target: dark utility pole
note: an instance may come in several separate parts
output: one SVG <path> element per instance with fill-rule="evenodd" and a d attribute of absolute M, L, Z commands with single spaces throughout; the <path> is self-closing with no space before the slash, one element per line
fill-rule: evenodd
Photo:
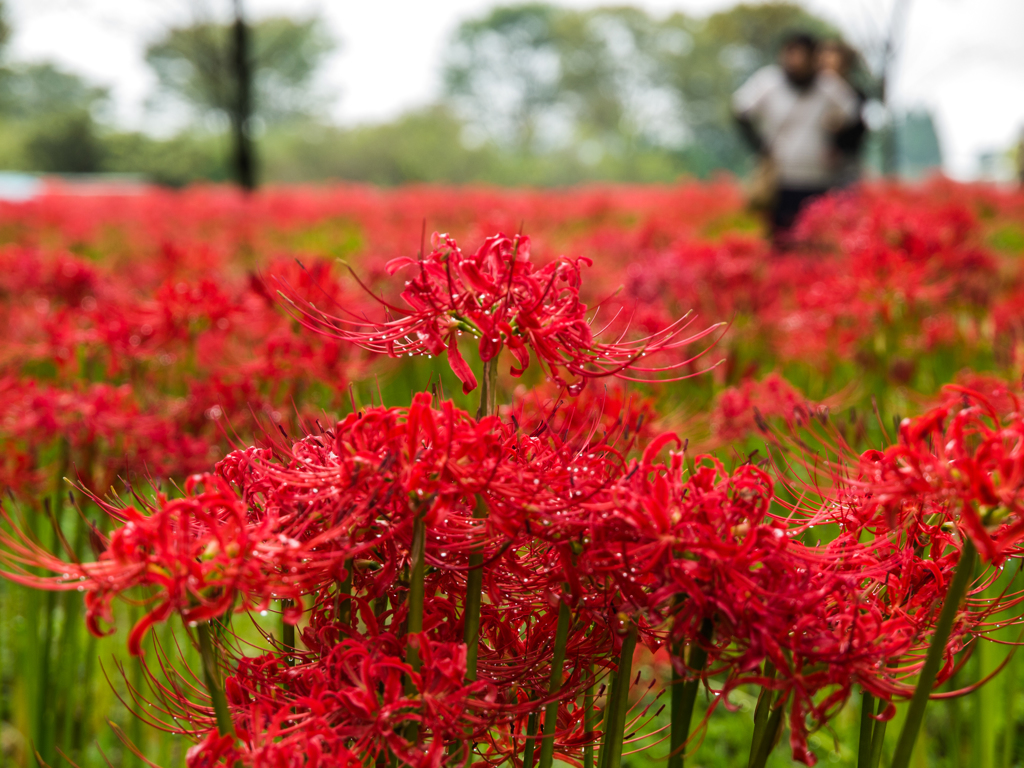
<path fill-rule="evenodd" d="M 242 0 L 233 0 L 234 8 L 234 21 L 232 27 L 232 52 L 231 61 L 234 72 L 235 100 L 231 114 L 233 145 L 233 163 L 237 182 L 243 189 L 250 191 L 256 188 L 255 154 L 251 136 L 252 120 L 252 91 L 251 34 L 243 15 Z"/>

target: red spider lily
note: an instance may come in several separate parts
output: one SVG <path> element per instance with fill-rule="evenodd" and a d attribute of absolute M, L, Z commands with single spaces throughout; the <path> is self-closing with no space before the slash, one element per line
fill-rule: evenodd
<path fill-rule="evenodd" d="M 401 295 L 408 309 L 381 301 L 393 319 L 375 323 L 352 312 L 339 316 L 291 300 L 300 321 L 312 330 L 392 357 L 447 354 L 450 366 L 468 393 L 477 387 L 475 376 L 458 349 L 458 339 L 464 332 L 478 339 L 480 359 L 488 363 L 507 345 L 516 361 L 510 372 L 519 377 L 529 365 L 531 349 L 556 383 L 561 381 L 560 368 L 582 380 L 609 375 L 636 381 L 636 376 L 679 370 L 697 358 L 671 362 L 662 368 L 645 365 L 641 359 L 650 353 L 674 351 L 708 336 L 717 325 L 686 338 L 680 337 L 693 318 L 684 318 L 651 335 L 634 341 L 598 342 L 591 328 L 586 305 L 580 300 L 581 264 L 591 264 L 587 258 L 560 258 L 538 269 L 530 261 L 529 237 L 498 235 L 488 238 L 474 254 L 466 256 L 451 236 L 434 234 L 431 253 L 419 259 L 401 257 L 387 264 L 389 274 L 407 266 L 418 270 Z M 569 386 L 571 394 L 582 390 L 581 382 Z M 293 292 L 284 285 L 290 299 Z"/>
<path fill-rule="evenodd" d="M 566 398 L 564 388 L 538 387 L 528 391 L 517 387 L 512 404 L 499 407 L 499 413 L 505 421 L 510 421 L 525 433 L 541 435 L 548 432 L 558 436 L 563 444 L 572 444 L 581 450 L 595 441 L 614 446 L 619 452 L 626 453 L 633 444 L 644 445 L 655 436 L 661 423 L 653 398 L 629 391 L 622 385 L 615 384 L 601 388 L 591 387 L 572 399 Z"/>
<path fill-rule="evenodd" d="M 574 524 L 571 510 L 604 484 L 621 461 L 608 451 L 582 458 L 555 436 L 523 435 L 491 418 L 478 421 L 446 402 L 439 412 L 431 409 L 429 395 L 419 395 L 409 409 L 376 409 L 346 418 L 332 432 L 308 438 L 292 447 L 287 465 L 275 462 L 268 448 L 233 453 L 218 466 L 221 473 L 242 491 L 242 500 L 221 478 L 200 474 L 187 480 L 183 499 L 168 499 L 161 495 L 149 509 L 103 507 L 118 524 L 97 563 L 66 563 L 15 531 L 5 537 L 10 578 L 39 587 L 87 592 L 91 630 L 101 632 L 100 620 L 109 621 L 111 598 L 139 584 L 156 587 L 155 606 L 132 632 L 131 647 L 135 653 L 148 626 L 178 611 L 188 623 L 207 620 L 229 611 L 240 597 L 237 610 L 260 609 L 272 598 L 292 598 L 315 592 L 345 575 L 344 562 L 368 556 L 381 570 L 372 577 L 378 592 L 396 573 L 397 565 L 383 548 L 394 540 L 406 548 L 413 518 L 422 514 L 434 540 L 427 555 L 439 565 L 450 556 L 452 562 L 480 545 L 496 552 L 513 544 L 532 524 L 551 540 L 568 535 Z M 485 496 L 490 513 L 484 526 L 471 522 L 478 494 Z M 60 575 L 37 578 L 24 569 L 29 564 Z"/>
<path fill-rule="evenodd" d="M 277 520 L 271 515 L 253 522 L 244 506 L 226 482 L 212 475 L 194 475 L 187 480 L 184 498 L 170 500 L 159 494 L 154 507 L 144 512 L 132 507 L 120 508 L 104 505 L 108 514 L 122 525 L 102 541 L 104 549 L 96 562 L 63 562 L 17 531 L 0 536 L 6 548 L 2 555 L 9 579 L 38 588 L 85 591 L 88 627 L 96 636 L 112 632 L 111 599 L 138 586 L 153 588 L 150 610 L 130 632 L 128 647 L 133 656 L 141 654 L 141 641 L 151 626 L 177 612 L 190 625 L 231 612 L 240 597 L 239 610 L 264 610 L 272 597 L 297 598 L 309 589 L 308 580 L 320 570 L 299 571 L 298 565 L 317 561 L 317 555 L 295 540 L 276 533 Z M 35 576 L 25 568 L 30 565 L 53 571 L 54 576 Z"/>
<path fill-rule="evenodd" d="M 859 477 L 851 484 L 864 498 L 859 514 L 873 523 L 898 528 L 910 517 L 952 522 L 973 540 L 984 560 L 996 563 L 1021 552 L 1019 545 L 1024 536 L 1024 421 L 1017 396 L 1004 389 L 1001 396 L 1008 410 L 1000 413 L 984 395 L 963 387 L 951 386 L 946 389 L 952 402 L 932 409 L 918 417 L 901 422 L 897 444 L 883 451 L 869 451 L 862 456 Z M 953 400 L 959 394 L 960 402 Z"/>
<path fill-rule="evenodd" d="M 393 635 L 380 635 L 370 639 L 348 638 L 324 653 L 317 661 L 291 667 L 277 655 L 243 658 L 227 687 L 241 749 L 231 756 L 247 765 L 344 765 L 371 762 L 380 754 L 393 754 L 404 764 L 434 768 L 442 764 L 449 746 L 471 737 L 487 720 L 473 712 L 485 711 L 496 692 L 486 682 L 465 683 L 465 646 L 433 642 L 424 637 L 417 639 L 422 666 L 415 672 L 400 655 L 401 646 Z M 223 759 L 218 741 L 210 739 L 192 752 L 198 760 L 208 753 L 210 766 Z M 289 752 L 302 754 L 297 763 L 286 757 Z"/>
<path fill-rule="evenodd" d="M 174 417 L 143 406 L 129 385 L 113 386 L 105 384 L 75 385 L 64 387 L 40 384 L 31 380 L 0 376 L 0 425 L 9 446 L 5 458 L 23 457 L 3 480 L 4 485 L 20 490 L 26 490 L 39 483 L 47 472 L 74 473 L 82 484 L 94 491 L 111 487 L 119 474 L 131 479 L 143 473 L 161 476 L 198 471 L 207 466 L 211 446 L 206 440 L 183 433 Z M 56 441 L 64 445 L 66 466 L 53 468 L 40 465 L 34 460 Z"/>
<path fill-rule="evenodd" d="M 846 530 L 827 544 L 810 546 L 802 542 L 811 529 L 770 514 L 769 504 L 776 500 L 770 478 L 762 471 L 748 464 L 729 474 L 713 459 L 686 477 L 677 453 L 666 466 L 650 461 L 662 443 L 654 442 L 636 470 L 609 492 L 616 504 L 592 532 L 594 543 L 583 550 L 579 569 L 604 572 L 626 598 L 643 607 L 654 629 L 666 621 L 673 647 L 700 642 L 709 654 L 707 676 L 724 675 L 723 695 L 739 685 L 752 682 L 780 692 L 789 711 L 793 757 L 812 765 L 815 759 L 807 747 L 808 717 L 820 726 L 846 702 L 855 683 L 885 699 L 912 694 L 912 681 L 930 637 L 935 605 L 946 593 L 958 560 L 957 542 L 937 525 L 904 531 L 906 544 L 889 535 L 861 544 L 858 529 Z M 939 680 L 953 673 L 952 657 L 992 612 L 1013 603 L 1007 602 L 977 606 L 957 623 L 947 648 L 947 664 Z M 711 642 L 701 637 L 700 627 L 709 619 L 714 627 Z M 779 673 L 770 680 L 759 669 L 769 660 Z M 931 546 L 920 554 L 914 546 L 925 541 Z M 650 639 L 657 644 L 663 635 L 655 630 Z M 685 673 L 680 659 L 676 671 Z"/>
<path fill-rule="evenodd" d="M 208 478 L 212 492 L 190 483 L 184 499 L 164 500 L 147 516 L 134 510 L 111 510 L 125 524 L 114 532 L 98 564 L 67 565 L 24 542 L 8 542 L 8 561 L 66 570 L 69 575 L 43 579 L 17 575 L 41 587 L 89 589 L 90 616 L 105 616 L 113 593 L 137 584 L 158 586 L 157 605 L 131 634 L 130 647 L 136 652 L 145 628 L 176 610 L 190 623 L 222 614 L 240 597 L 242 608 L 258 609 L 269 596 L 316 598 L 303 639 L 315 656 L 302 655 L 297 670 L 309 669 L 354 630 L 338 623 L 339 594 L 332 586 L 350 573 L 351 609 L 381 641 L 404 624 L 407 608 L 402 566 L 409 561 L 411 519 L 422 514 L 427 522 L 427 594 L 424 629 L 437 641 L 462 648 L 459 623 L 467 557 L 474 548 L 483 547 L 488 566 L 483 586 L 491 601 L 481 618 L 480 682 L 507 694 L 491 695 L 493 715 L 476 725 L 460 722 L 446 744 L 462 739 L 466 728 L 509 730 L 525 712 L 544 705 L 557 602 L 564 582 L 579 613 L 566 646 L 570 656 L 604 662 L 615 654 L 618 629 L 613 596 L 604 597 L 596 583 L 572 570 L 593 511 L 586 507 L 623 469 L 621 458 L 598 443 L 575 440 L 570 447 L 555 432 L 524 434 L 492 417 L 479 421 L 445 403 L 440 410 L 431 409 L 429 396 L 419 395 L 409 409 L 376 409 L 348 418 L 331 431 L 296 443 L 283 466 L 268 448 L 237 452 L 221 463 L 220 472 L 241 488 L 245 502 Z M 574 714 L 559 733 L 559 750 L 582 748 L 579 713 L 570 705 L 577 691 L 588 683 L 582 662 L 566 680 L 560 698 Z M 504 754 L 517 743 L 489 737 L 488 754 Z M 491 514 L 483 521 L 473 520 L 477 496 L 484 497 Z M 393 646 L 400 649 L 417 639 L 399 633 Z M 383 598 L 390 607 L 379 613 L 370 604 Z M 121 575 L 116 584 L 105 583 L 116 567 Z M 221 741 L 209 740 L 208 750 L 223 749 Z M 240 733 L 254 730 L 236 718 Z M 391 751 L 415 749 L 388 742 Z M 174 533 L 192 531 L 185 543 Z M 400 739 L 391 725 L 389 739 Z"/>
<path fill-rule="evenodd" d="M 236 754 L 215 738 L 206 740 L 193 759 L 259 761 L 281 753 L 278 742 L 314 740 L 323 760 L 348 760 L 352 738 L 363 756 L 388 751 L 415 765 L 433 765 L 472 731 L 489 763 L 497 763 L 522 749 L 524 717 L 545 707 L 558 604 L 572 607 L 564 652 L 574 663 L 557 695 L 556 753 L 571 758 L 594 737 L 585 733 L 577 698 L 593 682 L 583 670 L 613 668 L 626 616 L 651 646 L 699 642 L 698 626 L 712 620 L 709 673 L 725 675 L 724 693 L 743 683 L 763 683 L 787 697 L 794 755 L 809 763 L 806 717 L 824 723 L 858 683 L 886 698 L 903 694 L 957 558 L 941 526 L 923 520 L 910 541 L 932 543 L 923 555 L 887 535 L 861 545 L 856 527 L 823 546 L 806 546 L 807 524 L 799 517 L 795 525 L 769 513 L 775 492 L 766 472 L 748 465 L 729 474 L 715 461 L 687 475 L 679 452 L 660 464 L 656 457 L 677 438 L 664 434 L 631 461 L 578 425 L 572 441 L 550 429 L 527 433 L 492 416 L 478 421 L 446 402 L 437 410 L 423 393 L 407 408 L 373 408 L 290 447 L 235 451 L 218 468 L 243 496 L 211 476 L 193 478 L 183 499 L 161 499 L 151 512 L 108 509 L 120 522 L 98 563 L 66 564 L 17 536 L 6 541 L 8 566 L 43 566 L 62 575 L 45 579 L 17 570 L 15 579 L 49 588 L 86 590 L 92 630 L 99 631 L 113 595 L 133 585 L 153 585 L 155 606 L 131 634 L 133 653 L 147 627 L 176 611 L 192 623 L 223 614 L 239 599 L 242 609 L 263 608 L 273 596 L 312 600 L 301 651 L 280 652 L 242 665 L 228 684 L 232 713 L 241 741 Z M 481 612 L 477 687 L 464 685 L 462 622 L 469 555 L 482 550 L 487 608 Z M 426 596 L 422 635 L 407 634 L 412 526 L 418 516 L 425 521 Z M 958 625 L 949 653 L 975 628 L 973 615 Z M 418 647 L 423 665 L 416 674 L 402 650 Z M 758 670 L 766 659 L 780 671 L 772 681 Z M 481 499 L 489 512 L 484 519 L 473 515 Z M 356 720 L 339 719 L 339 704 Z"/>
<path fill-rule="evenodd" d="M 759 430 L 758 419 L 780 417 L 790 429 L 797 428 L 820 414 L 827 406 L 822 403 L 812 403 L 796 388 L 776 373 L 771 373 L 760 381 L 746 380 L 738 387 L 727 388 L 719 396 L 712 419 L 712 425 L 717 441 L 726 442 L 741 439 Z"/>

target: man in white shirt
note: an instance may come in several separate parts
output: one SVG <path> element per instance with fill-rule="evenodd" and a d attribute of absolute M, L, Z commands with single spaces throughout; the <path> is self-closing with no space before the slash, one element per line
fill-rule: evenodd
<path fill-rule="evenodd" d="M 816 64 L 817 41 L 808 34 L 795 34 L 786 39 L 780 53 L 780 66 L 769 66 L 757 71 L 733 96 L 733 108 L 741 130 L 757 151 L 772 163 L 778 184 L 770 211 L 773 239 L 777 245 L 782 242 L 804 205 L 833 186 L 836 179 L 835 155 L 832 139 L 836 132 L 857 119 L 859 103 L 856 93 L 840 76 L 830 71 L 818 71 Z"/>

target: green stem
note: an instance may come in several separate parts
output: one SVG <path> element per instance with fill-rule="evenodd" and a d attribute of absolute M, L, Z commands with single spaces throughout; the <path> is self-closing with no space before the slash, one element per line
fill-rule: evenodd
<path fill-rule="evenodd" d="M 233 725 L 228 708 L 225 692 L 220 679 L 220 671 L 216 651 L 212 642 L 209 623 L 201 622 L 196 626 L 199 642 L 202 666 L 205 684 L 211 697 L 217 724 L 220 735 L 234 735 Z"/>
<path fill-rule="evenodd" d="M 407 603 L 406 635 L 418 634 L 422 631 L 425 588 L 425 540 L 426 534 L 423 514 L 419 511 L 414 518 L 410 557 L 410 582 Z M 417 648 L 410 642 L 407 646 L 407 659 L 414 672 L 419 672 L 421 665 L 421 659 Z M 406 727 L 405 736 L 409 742 L 416 742 L 419 737 L 419 725 L 415 722 L 410 722 Z M 406 680 L 406 693 L 411 696 L 417 693 L 411 678 Z"/>
<path fill-rule="evenodd" d="M 52 591 L 46 594 L 43 621 L 43 633 L 37 651 L 40 655 L 40 667 L 35 683 L 38 687 L 36 703 L 37 708 L 35 720 L 36 729 L 34 734 L 35 748 L 38 752 L 37 759 L 41 756 L 43 765 L 48 765 L 55 761 L 53 723 L 54 725 L 53 676 L 52 665 L 56 631 L 55 623 L 58 594 Z M 49 498 L 43 500 L 51 535 L 49 551 L 56 551 L 60 544 L 61 538 L 59 530 L 64 497 L 60 491 L 59 482 L 52 505 Z"/>
<path fill-rule="evenodd" d="M 480 395 L 480 401 L 476 418 L 479 420 L 496 412 L 496 398 L 498 362 L 496 357 L 483 363 L 483 368 Z"/>
<path fill-rule="evenodd" d="M 407 602 L 406 631 L 407 635 L 417 635 L 423 631 L 423 601 L 425 588 L 427 536 L 427 528 L 422 512 L 418 512 L 413 520 L 413 540 L 410 551 L 409 598 Z M 406 647 L 406 657 L 414 672 L 419 672 L 421 662 L 419 649 L 410 642 Z M 420 725 L 412 720 L 406 727 L 406 738 L 411 742 L 418 742 L 420 735 Z M 411 677 L 406 682 L 406 693 L 411 696 L 418 694 Z"/>
<path fill-rule="evenodd" d="M 353 581 L 353 571 L 354 565 L 353 561 L 350 557 L 345 563 L 346 577 L 343 581 L 339 583 L 339 587 L 336 598 L 337 602 L 336 614 L 338 618 L 338 622 L 343 626 L 351 626 L 352 604 L 351 600 Z"/>
<path fill-rule="evenodd" d="M 79 682 L 79 650 L 82 626 L 80 626 L 79 617 L 82 605 L 82 597 L 73 591 L 63 594 L 64 610 L 64 626 L 57 657 L 60 665 L 60 681 L 58 690 L 67 692 L 56 705 L 56 733 L 60 734 L 57 741 L 67 749 L 71 749 L 74 719 L 80 704 L 81 697 L 85 695 L 85 686 Z M 81 555 L 86 539 L 86 524 L 76 517 L 73 522 L 75 527 L 72 549 L 76 557 Z"/>
<path fill-rule="evenodd" d="M 143 742 L 144 737 L 143 720 L 138 717 L 133 717 L 130 722 L 129 731 L 129 740 L 140 750 L 144 750 L 145 746 Z M 130 660 L 131 666 L 132 686 L 138 691 L 143 691 L 143 667 L 141 658 L 133 658 Z M 124 764 L 125 768 L 134 768 L 142 765 L 141 759 L 130 750 L 128 750 L 130 757 Z"/>
<path fill-rule="evenodd" d="M 966 538 L 958 565 L 941 610 L 918 683 L 910 702 L 905 720 L 898 739 L 890 768 L 908 768 L 927 704 L 938 672 L 941 666 L 947 643 L 955 618 L 972 579 L 977 553 L 972 541 Z"/>
<path fill-rule="evenodd" d="M 613 693 L 616 689 L 617 672 L 610 673 L 605 693 L 605 701 L 601 716 L 600 722 L 602 730 L 602 735 L 599 750 L 597 764 L 598 768 L 605 768 L 608 756 L 608 751 L 607 747 L 609 740 L 609 736 L 608 725 L 611 720 L 611 713 L 613 709 Z"/>
<path fill-rule="evenodd" d="M 554 648 L 552 658 L 548 692 L 549 698 L 557 695 L 562 688 L 563 671 L 568 633 L 571 621 L 571 612 L 564 601 L 560 603 Z M 538 768 L 551 768 L 554 750 L 554 736 L 557 723 L 557 715 L 559 703 L 557 700 L 548 703 L 545 710 L 542 742 Z"/>
<path fill-rule="evenodd" d="M 670 754 L 667 768 L 683 768 L 685 747 L 690 731 L 690 726 L 701 679 L 700 675 L 707 661 L 707 652 L 702 642 L 710 642 L 713 630 L 713 625 L 710 619 L 704 619 L 699 632 L 699 640 L 692 643 L 686 665 L 694 674 L 693 679 L 673 681 L 671 695 L 671 719 Z"/>
<path fill-rule="evenodd" d="M 872 738 L 870 752 L 870 759 L 869 768 L 879 768 L 881 761 L 882 751 L 884 744 L 884 739 L 888 723 L 887 721 L 877 721 L 873 728 Z M 879 700 L 876 714 L 881 715 L 889 704 L 884 700 Z"/>
<path fill-rule="evenodd" d="M 35 748 L 42 757 L 42 765 L 49 765 L 52 761 L 52 741 L 49 728 L 52 722 L 51 709 L 52 684 L 51 675 L 52 648 L 55 633 L 54 623 L 57 604 L 57 593 L 52 591 L 46 594 L 43 621 L 43 636 L 37 651 L 40 655 L 40 669 L 38 678 L 34 683 L 38 685 L 36 723 Z"/>
<path fill-rule="evenodd" d="M 1012 695 L 1015 690 L 1014 663 L 1017 659 L 1011 659 L 1004 670 L 1004 691 L 1011 694 L 1006 697 L 1006 704 L 1003 747 L 1003 768 L 1010 768 L 1014 764 L 1015 752 L 1016 723 L 1014 702 L 1016 697 Z"/>
<path fill-rule="evenodd" d="M 469 570 L 467 571 L 464 628 L 464 641 L 467 647 L 467 660 L 466 681 L 475 681 L 477 676 L 477 664 L 479 645 L 479 635 L 481 616 L 483 564 L 484 556 L 482 547 L 475 547 L 469 555 Z M 482 496 L 478 500 L 474 517 L 479 520 L 486 518 L 487 512 Z"/>
<path fill-rule="evenodd" d="M 407 611 L 407 635 L 417 634 L 422 632 L 425 583 L 425 523 L 423 515 L 419 512 L 414 519 L 411 549 L 411 569 Z M 413 670 L 419 672 L 421 661 L 417 649 L 410 644 L 407 648 L 407 658 Z"/>
<path fill-rule="evenodd" d="M 768 686 L 763 686 L 756 705 L 754 716 L 754 728 L 748 762 L 748 767 L 752 765 L 770 714 L 770 707 L 772 700 L 772 692 Z M 774 665 L 771 661 L 765 661 L 764 675 L 770 680 L 774 679 L 776 672 Z"/>
<path fill-rule="evenodd" d="M 388 609 L 389 599 L 387 593 L 383 593 L 373 600 L 373 610 L 375 616 L 379 621 Z M 380 621 L 379 625 L 382 629 L 386 626 Z"/>
<path fill-rule="evenodd" d="M 874 716 L 874 697 L 867 691 L 862 689 L 860 726 L 857 768 L 871 768 L 871 749 L 873 732 L 875 724 Z"/>
<path fill-rule="evenodd" d="M 584 691 L 584 729 L 587 734 L 593 733 L 595 726 L 593 708 L 594 710 L 594 688 L 593 683 Z M 584 748 L 583 763 L 583 768 L 593 768 L 594 762 L 594 746 L 592 741 L 588 740 Z M 588 678 L 593 682 L 594 672 L 593 661 L 588 666 Z"/>
<path fill-rule="evenodd" d="M 532 712 L 529 716 L 527 724 L 527 735 L 524 753 L 523 768 L 533 768 L 533 758 L 535 747 L 535 738 L 537 730 L 537 720 L 538 716 L 536 712 Z"/>
<path fill-rule="evenodd" d="M 756 751 L 752 757 L 751 768 L 764 768 L 769 757 L 775 745 L 777 736 L 781 726 L 784 707 L 777 701 L 776 706 L 772 709 Z M 771 698 L 769 691 L 769 699 Z"/>
<path fill-rule="evenodd" d="M 287 651 L 294 651 L 295 647 L 295 626 L 284 620 L 284 614 L 293 604 L 293 600 L 286 598 L 281 600 L 282 612 L 282 643 Z M 293 666 L 294 662 L 294 656 L 289 653 L 285 657 L 288 666 Z"/>
<path fill-rule="evenodd" d="M 82 697 L 79 710 L 72 727 L 72 738 L 70 744 L 72 749 L 80 753 L 85 747 L 87 734 L 85 722 L 93 704 L 95 694 L 93 682 L 94 665 L 98 655 L 97 649 L 98 639 L 90 633 L 87 640 L 84 656 L 83 672 L 81 677 L 82 683 L 81 691 Z"/>
<path fill-rule="evenodd" d="M 637 625 L 631 619 L 626 637 L 623 639 L 618 668 L 613 685 L 608 715 L 611 719 L 605 723 L 606 740 L 602 747 L 600 759 L 601 768 L 620 768 L 624 737 L 625 719 L 628 702 L 628 694 L 632 673 L 632 661 L 637 639 Z"/>

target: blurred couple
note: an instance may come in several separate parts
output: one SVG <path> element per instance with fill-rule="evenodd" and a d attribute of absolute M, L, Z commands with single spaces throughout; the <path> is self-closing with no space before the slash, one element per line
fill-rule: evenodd
<path fill-rule="evenodd" d="M 862 111 L 865 95 L 849 83 L 848 76 L 857 60 L 856 52 L 840 40 L 820 41 L 808 34 L 795 33 L 784 40 L 779 56 L 779 65 L 766 67 L 756 72 L 733 96 L 733 110 L 742 133 L 760 157 L 751 181 L 749 193 L 751 206 L 766 214 L 770 224 L 773 245 L 778 249 L 792 245 L 791 231 L 801 209 L 809 202 L 828 191 L 854 183 L 860 176 L 860 152 L 865 133 Z"/>

